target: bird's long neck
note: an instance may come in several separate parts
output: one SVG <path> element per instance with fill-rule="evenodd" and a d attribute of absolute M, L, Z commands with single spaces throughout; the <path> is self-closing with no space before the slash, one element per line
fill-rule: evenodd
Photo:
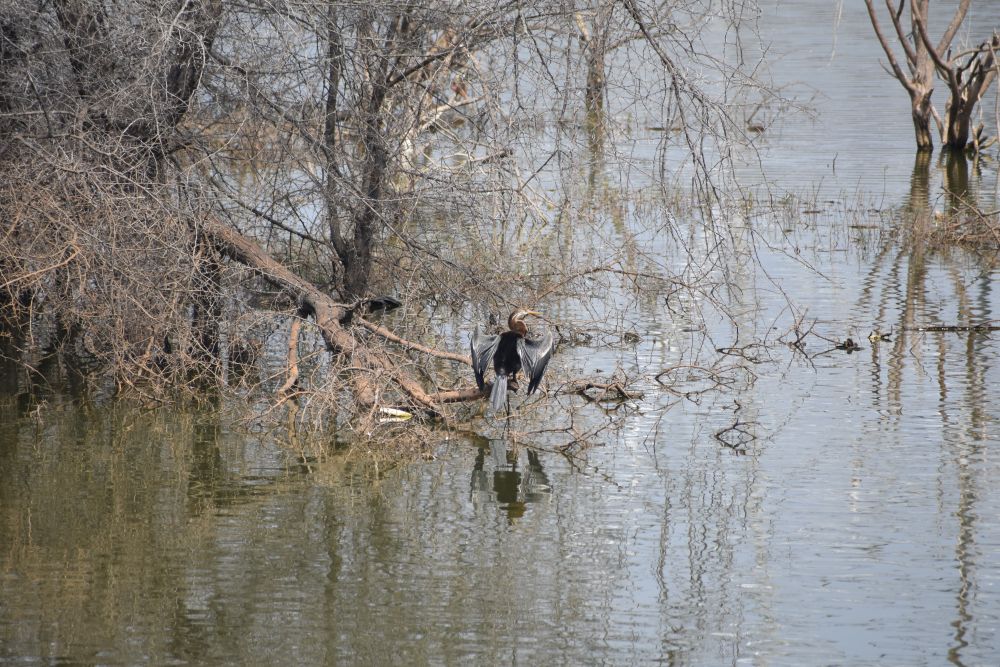
<path fill-rule="evenodd" d="M 521 319 L 515 319 L 513 315 L 509 319 L 508 325 L 510 330 L 516 333 L 521 337 L 525 337 L 528 332 L 527 324 Z"/>

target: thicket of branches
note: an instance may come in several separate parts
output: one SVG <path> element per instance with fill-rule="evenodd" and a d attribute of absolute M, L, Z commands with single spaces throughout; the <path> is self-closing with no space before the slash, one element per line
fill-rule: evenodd
<path fill-rule="evenodd" d="M 567 204 L 581 177 L 579 155 L 602 150 L 616 111 L 641 109 L 670 129 L 661 154 L 671 172 L 685 168 L 704 197 L 718 145 L 740 138 L 741 124 L 733 121 L 732 88 L 752 83 L 738 67 L 727 67 L 725 50 L 738 40 L 743 2 L 708 10 L 701 4 L 473 2 L 222 2 L 218 0 L 11 0 L 0 11 L 0 306 L 7 324 L 26 332 L 28 349 L 61 346 L 89 360 L 93 375 L 159 398 L 176 386 L 232 384 L 234 364 L 262 368 L 262 387 L 281 396 L 322 396 L 327 414 L 371 412 L 381 405 L 409 406 L 440 414 L 445 404 L 478 396 L 463 362 L 464 346 L 452 354 L 433 349 L 443 335 L 424 323 L 433 307 L 448 306 L 469 319 L 573 291 L 585 275 L 629 273 L 616 253 L 588 246 L 587 212 Z M 661 275 L 655 279 L 708 293 L 726 233 L 707 225 L 703 251 L 691 250 L 690 275 Z M 409 327 L 398 335 L 366 320 L 365 297 L 391 292 L 404 300 Z M 272 354 L 275 329 L 285 332 L 279 372 L 253 358 Z M 318 333 L 324 349 L 299 349 L 303 329 Z"/>

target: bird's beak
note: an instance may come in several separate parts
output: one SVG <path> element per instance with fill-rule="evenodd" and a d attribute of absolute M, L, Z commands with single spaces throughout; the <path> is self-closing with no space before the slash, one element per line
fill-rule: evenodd
<path fill-rule="evenodd" d="M 538 317 L 541 317 L 542 315 L 540 312 L 528 310 L 526 311 L 525 312 L 525 316 L 530 315 Z"/>

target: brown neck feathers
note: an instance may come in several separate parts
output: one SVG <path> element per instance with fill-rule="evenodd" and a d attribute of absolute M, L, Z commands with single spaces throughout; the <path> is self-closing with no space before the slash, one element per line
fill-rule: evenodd
<path fill-rule="evenodd" d="M 509 317 L 508 323 L 509 329 L 522 337 L 527 335 L 528 331 L 527 325 L 523 320 L 523 315 L 516 311 Z"/>

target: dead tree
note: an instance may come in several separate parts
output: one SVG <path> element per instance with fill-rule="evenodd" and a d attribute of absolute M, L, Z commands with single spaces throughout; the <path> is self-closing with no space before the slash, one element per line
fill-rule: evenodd
<path fill-rule="evenodd" d="M 895 7 L 891 0 L 886 0 L 886 7 L 896 38 L 904 53 L 906 70 L 900 65 L 889 39 L 882 29 L 873 0 L 865 0 L 871 23 L 890 65 L 890 72 L 906 90 L 910 98 L 917 148 L 921 151 L 933 150 L 932 119 L 936 124 L 944 148 L 951 150 L 964 150 L 970 140 L 971 118 L 975 107 L 995 77 L 995 51 L 1000 44 L 997 34 L 971 51 L 951 56 L 951 45 L 968 12 L 971 0 L 962 0 L 937 44 L 930 37 L 928 25 L 929 0 L 910 0 L 909 30 L 902 23 L 907 0 L 900 0 Z M 946 116 L 943 121 L 931 102 L 934 85 L 933 75 L 935 71 L 948 83 L 949 98 L 946 104 Z M 971 138 L 976 148 L 980 147 L 981 126 Z"/>
<path fill-rule="evenodd" d="M 949 87 L 949 98 L 945 108 L 944 126 L 940 128 L 945 148 L 962 152 L 971 141 L 973 149 L 977 151 L 991 144 L 996 138 L 985 140 L 982 134 L 984 127 L 981 123 L 973 131 L 971 119 L 976 106 L 996 76 L 996 52 L 1000 45 L 1000 36 L 995 31 L 991 38 L 970 51 L 944 60 L 937 50 L 929 49 L 938 71 Z M 922 41 L 929 42 L 922 20 L 919 25 Z"/>

